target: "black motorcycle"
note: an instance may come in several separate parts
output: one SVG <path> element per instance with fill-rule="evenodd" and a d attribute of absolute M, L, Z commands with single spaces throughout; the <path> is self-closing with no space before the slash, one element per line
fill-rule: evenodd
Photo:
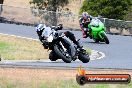
<path fill-rule="evenodd" d="M 52 28 L 48 28 L 48 30 L 46 30 L 47 28 L 44 29 L 45 32 L 43 33 L 45 37 L 46 36 L 47 36 L 44 42 L 44 48 L 45 46 L 49 48 L 49 50 L 52 50 L 49 55 L 49 59 L 52 61 L 56 61 L 57 59 L 61 59 L 65 62 L 67 63 L 71 63 L 71 61 L 75 61 L 77 59 L 81 60 L 84 64 L 85 63 L 89 62 L 90 58 L 89 59 L 89 54 L 82 48 L 77 48 L 77 46 L 68 38 L 67 38 L 63 32 L 58 32 L 57 28 L 55 27 L 50 27 Z"/>

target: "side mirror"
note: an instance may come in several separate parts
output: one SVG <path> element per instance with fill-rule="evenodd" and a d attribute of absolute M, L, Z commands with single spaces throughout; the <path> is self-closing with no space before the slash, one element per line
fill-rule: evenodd
<path fill-rule="evenodd" d="M 63 26 L 63 24 L 59 24 L 57 27 L 58 30 L 62 30 Z"/>

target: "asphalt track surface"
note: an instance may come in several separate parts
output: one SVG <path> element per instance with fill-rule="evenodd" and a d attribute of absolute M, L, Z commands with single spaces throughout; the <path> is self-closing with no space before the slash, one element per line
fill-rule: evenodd
<path fill-rule="evenodd" d="M 104 53 L 105 53 L 105 58 L 99 60 L 95 60 L 91 61 L 88 63 L 83 63 L 79 61 L 75 62 L 69 63 L 68 64 L 61 61 L 53 62 L 47 61 L 29 62 L 24 62 L 18 61 L 20 62 L 15 62 L 12 64 L 16 65 L 18 64 L 20 65 L 27 66 L 44 67 L 62 68 L 75 68 L 80 66 L 84 67 L 88 69 L 132 69 L 132 36 L 128 36 L 114 35 L 109 35 L 108 33 L 108 37 L 110 41 L 110 44 L 100 43 L 94 43 L 94 41 L 88 38 L 87 39 L 83 39 L 82 37 L 82 33 L 79 31 L 72 31 L 75 35 L 77 39 L 79 38 L 82 43 L 85 47 L 90 47 L 92 49 L 100 51 Z M 36 32 L 34 27 L 20 25 L 10 24 L 6 24 L 0 23 L 0 33 L 15 35 L 25 37 L 36 39 L 38 39 Z M 7 64 L 9 64 L 8 62 Z"/>

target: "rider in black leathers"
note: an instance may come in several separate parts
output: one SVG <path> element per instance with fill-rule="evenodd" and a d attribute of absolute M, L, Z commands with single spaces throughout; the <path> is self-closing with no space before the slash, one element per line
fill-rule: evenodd
<path fill-rule="evenodd" d="M 45 36 L 42 36 L 43 31 L 45 27 L 43 26 L 47 26 L 43 24 L 39 24 L 40 26 L 40 28 L 36 30 L 37 33 L 41 42 L 42 42 L 45 49 L 49 48 L 48 47 L 46 43 L 47 42 L 43 42 L 45 38 L 43 37 Z M 77 45 L 77 48 L 82 48 L 82 47 L 78 41 L 76 39 L 73 33 L 69 31 L 65 31 L 67 32 L 64 32 L 65 36 L 71 40 L 72 42 L 73 40 L 73 43 Z M 56 28 L 55 26 L 55 30 L 62 30 L 63 27 L 61 23 L 60 26 L 59 24 Z"/>

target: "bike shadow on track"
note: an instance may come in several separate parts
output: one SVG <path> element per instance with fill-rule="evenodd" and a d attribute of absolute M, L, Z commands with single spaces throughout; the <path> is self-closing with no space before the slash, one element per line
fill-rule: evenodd
<path fill-rule="evenodd" d="M 107 44 L 103 42 L 97 42 L 99 43 L 92 41 L 84 41 L 81 43 L 86 43 L 97 44 Z"/>
<path fill-rule="evenodd" d="M 32 63 L 55 63 L 53 64 L 58 63 L 63 63 L 64 65 L 65 62 L 60 59 L 56 61 L 51 61 L 49 60 L 45 62 L 46 61 L 38 61 Z M 73 64 L 78 63 L 84 63 L 78 60 L 75 61 L 70 62 L 72 63 L 66 63 L 67 64 L 72 64 L 75 63 Z"/>

